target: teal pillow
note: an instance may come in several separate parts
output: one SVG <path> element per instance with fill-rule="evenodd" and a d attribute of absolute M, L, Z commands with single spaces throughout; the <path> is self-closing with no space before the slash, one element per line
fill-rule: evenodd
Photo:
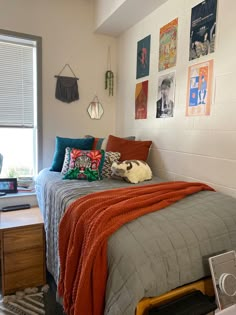
<path fill-rule="evenodd" d="M 101 180 L 102 178 L 102 171 L 104 160 L 104 154 L 105 154 L 104 150 L 91 150 L 89 151 L 72 148 L 67 148 L 70 153 L 70 158 L 69 167 L 68 171 L 64 175 L 63 179 L 75 179 L 92 181 Z"/>
<path fill-rule="evenodd" d="M 61 172 L 64 160 L 66 147 L 72 147 L 77 149 L 86 150 L 91 150 L 93 145 L 94 139 L 95 138 L 81 138 L 75 139 L 59 137 L 57 136 L 56 138 L 55 151 L 52 164 L 50 171 Z"/>
<path fill-rule="evenodd" d="M 105 139 L 106 138 L 100 138 L 94 137 L 90 135 L 85 135 L 85 138 L 92 138 L 90 137 L 94 138 L 94 142 L 93 145 L 92 150 L 101 150 L 103 142 Z"/>

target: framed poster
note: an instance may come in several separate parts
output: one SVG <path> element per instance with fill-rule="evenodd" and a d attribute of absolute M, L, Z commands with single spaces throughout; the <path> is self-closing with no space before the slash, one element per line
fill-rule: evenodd
<path fill-rule="evenodd" d="M 158 95 L 156 105 L 156 118 L 162 118 L 173 117 L 174 115 L 175 84 L 175 72 L 173 72 L 168 74 L 160 76 L 158 80 Z"/>
<path fill-rule="evenodd" d="M 210 60 L 205 62 L 196 64 L 189 67 L 188 72 L 187 98 L 186 116 L 192 116 L 209 115 L 210 113 L 212 86 L 213 61 L 214 60 Z"/>
<path fill-rule="evenodd" d="M 216 24 L 217 0 L 206 0 L 192 8 L 191 18 L 190 37 L 189 60 L 192 60 L 211 53 L 215 52 L 215 44 Z"/>
<path fill-rule="evenodd" d="M 148 92 L 148 80 L 140 83 L 136 84 L 135 95 L 135 119 L 146 119 L 147 117 L 147 110 Z"/>
<path fill-rule="evenodd" d="M 136 79 L 150 75 L 149 74 L 150 55 L 150 48 L 151 34 L 143 39 L 137 42 L 137 62 L 136 75 Z"/>
<path fill-rule="evenodd" d="M 161 28 L 160 31 L 159 53 L 159 71 L 161 71 L 175 66 L 176 64 L 177 50 L 177 40 L 178 22 L 178 18 L 177 18 L 172 21 Z"/>

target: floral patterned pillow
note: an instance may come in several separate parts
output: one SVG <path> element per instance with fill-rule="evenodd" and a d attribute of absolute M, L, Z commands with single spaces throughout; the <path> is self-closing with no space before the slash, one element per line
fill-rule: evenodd
<path fill-rule="evenodd" d="M 69 148 L 68 151 L 70 151 L 70 155 L 69 168 L 67 172 L 64 175 L 63 179 L 85 179 L 89 181 L 101 180 L 102 178 L 102 174 L 101 176 L 104 159 L 104 150 L 94 150 L 86 151 L 73 148 Z"/>

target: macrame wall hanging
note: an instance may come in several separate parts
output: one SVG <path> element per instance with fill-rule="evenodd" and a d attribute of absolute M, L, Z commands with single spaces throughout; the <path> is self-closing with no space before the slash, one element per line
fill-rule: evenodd
<path fill-rule="evenodd" d="M 55 95 L 56 99 L 57 99 L 63 102 L 70 103 L 79 99 L 79 94 L 77 81 L 80 79 L 76 77 L 76 76 L 69 64 L 65 64 L 65 65 L 59 73 L 59 74 L 54 76 L 57 78 L 57 79 Z M 74 77 L 65 76 L 61 76 L 61 74 L 66 67 L 68 67 L 72 73 Z"/>
<path fill-rule="evenodd" d="M 109 96 L 113 96 L 114 79 L 114 74 L 111 70 L 111 59 L 110 46 L 108 49 L 107 63 L 107 67 L 108 69 L 105 74 L 105 89 L 108 89 L 109 95 Z"/>

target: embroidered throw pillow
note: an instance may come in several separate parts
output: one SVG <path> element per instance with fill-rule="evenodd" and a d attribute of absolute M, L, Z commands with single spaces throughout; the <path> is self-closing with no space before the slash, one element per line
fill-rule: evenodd
<path fill-rule="evenodd" d="M 105 156 L 104 163 L 102 170 L 102 176 L 107 178 L 111 178 L 112 173 L 111 166 L 113 162 L 117 162 L 116 163 L 119 161 L 121 154 L 118 152 L 112 152 L 108 151 L 110 152 L 105 152 Z"/>
<path fill-rule="evenodd" d="M 70 155 L 69 169 L 68 170 L 64 176 L 63 179 L 77 179 L 81 180 L 85 179 L 89 181 L 101 180 L 102 179 L 102 175 L 101 174 L 104 161 L 104 151 L 102 150 L 95 150 L 85 151 L 73 148 L 71 148 Z"/>
<path fill-rule="evenodd" d="M 79 139 L 67 138 L 59 137 L 57 136 L 56 138 L 55 151 L 52 164 L 50 171 L 52 171 L 61 172 L 63 164 L 65 153 L 66 146 L 67 147 L 71 147 L 83 150 L 91 150 L 94 140 L 94 138 L 77 138 Z"/>

